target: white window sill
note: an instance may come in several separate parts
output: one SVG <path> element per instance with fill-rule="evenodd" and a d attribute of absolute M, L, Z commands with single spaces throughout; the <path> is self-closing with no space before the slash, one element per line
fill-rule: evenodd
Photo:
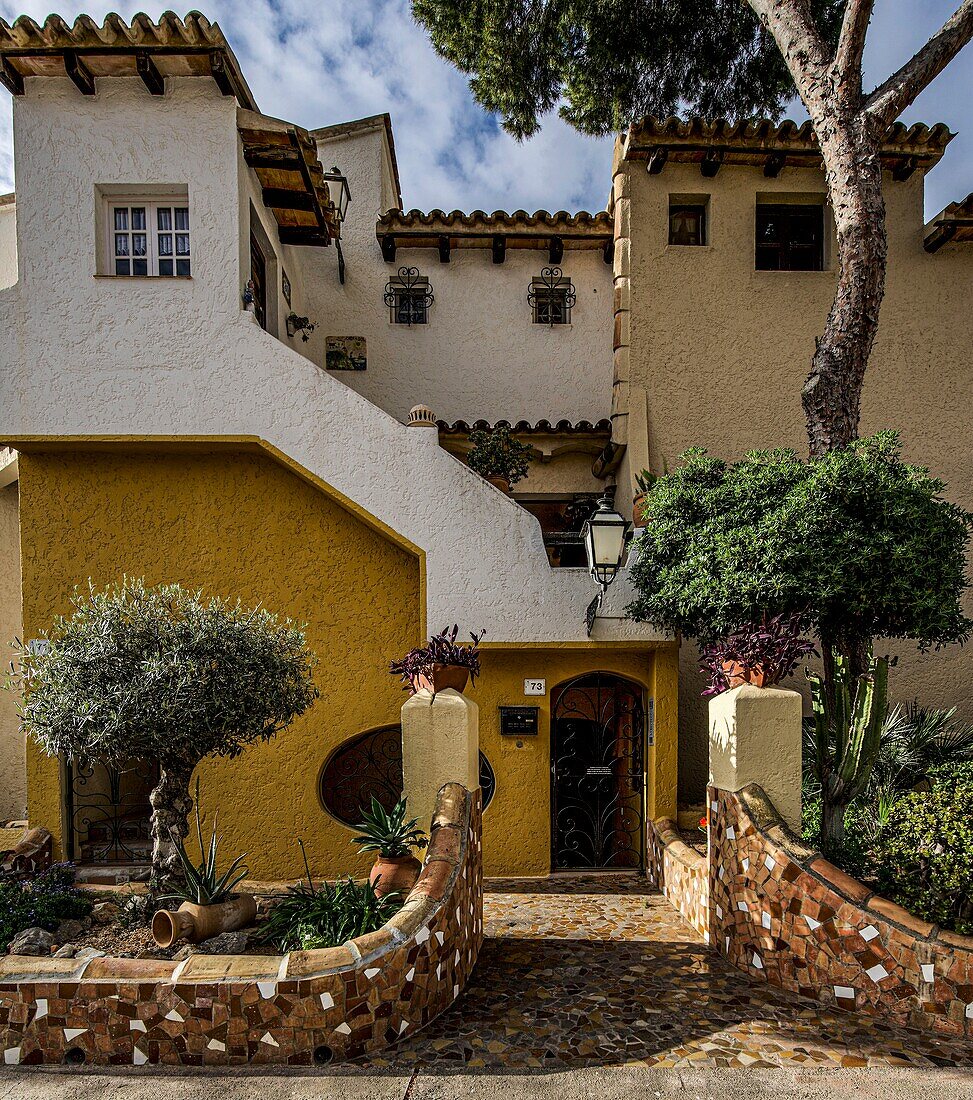
<path fill-rule="evenodd" d="M 120 275 L 96 273 L 94 277 L 97 279 L 106 279 L 120 281 L 191 281 L 194 277 L 190 275 Z"/>

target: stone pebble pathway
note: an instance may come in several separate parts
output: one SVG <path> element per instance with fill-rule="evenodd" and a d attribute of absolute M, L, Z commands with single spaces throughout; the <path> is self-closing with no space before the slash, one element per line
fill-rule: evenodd
<path fill-rule="evenodd" d="M 491 880 L 485 895 L 485 942 L 468 988 L 453 1007 L 415 1037 L 361 1064 L 385 1068 L 530 1071 L 616 1065 L 686 1068 L 804 1066 L 825 1069 L 872 1066 L 973 1067 L 973 1044 L 934 1038 L 800 1000 L 747 977 L 710 950 L 660 894 L 632 875 L 555 876 L 548 880 Z"/>

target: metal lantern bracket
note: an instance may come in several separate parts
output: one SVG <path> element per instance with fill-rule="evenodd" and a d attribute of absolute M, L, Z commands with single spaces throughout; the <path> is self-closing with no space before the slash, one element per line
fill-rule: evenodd
<path fill-rule="evenodd" d="M 562 305 L 564 319 L 563 323 L 567 323 L 577 300 L 575 289 L 570 279 L 564 275 L 559 267 L 547 267 L 542 270 L 540 277 L 533 278 L 526 298 L 536 316 L 539 310 L 547 308 L 547 322 L 552 328 L 555 323 L 555 303 Z"/>
<path fill-rule="evenodd" d="M 384 300 L 390 311 L 390 320 L 395 321 L 397 308 L 404 301 L 406 305 L 405 323 L 411 326 L 420 313 L 424 321 L 429 307 L 435 300 L 428 278 L 421 275 L 416 267 L 400 267 L 396 276 L 391 278 L 386 285 Z"/>

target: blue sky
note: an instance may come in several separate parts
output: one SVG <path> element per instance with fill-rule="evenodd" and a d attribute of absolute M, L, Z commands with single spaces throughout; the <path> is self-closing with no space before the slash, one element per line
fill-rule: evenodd
<path fill-rule="evenodd" d="M 519 145 L 474 103 L 464 77 L 436 56 L 423 31 L 414 24 L 406 0 L 200 0 L 201 11 L 222 26 L 263 111 L 312 128 L 388 110 L 392 117 L 406 207 L 459 209 L 603 209 L 609 186 L 612 141 L 583 138 L 552 115 L 536 138 Z M 927 180 L 927 215 L 973 190 L 973 49 L 970 45 L 908 113 L 905 121 L 945 121 L 958 134 L 944 159 Z M 875 84 L 896 68 L 942 23 L 959 0 L 877 0 L 866 60 L 866 76 Z M 55 10 L 69 21 L 82 10 L 100 21 L 109 10 L 128 18 L 141 9 L 155 18 L 172 3 L 60 4 Z M 0 87 L 0 193 L 13 188 L 9 95 Z M 9 22 L 21 13 L 41 21 L 52 10 L 50 2 L 0 0 L 0 15 Z M 804 117 L 797 105 L 792 117 Z"/>

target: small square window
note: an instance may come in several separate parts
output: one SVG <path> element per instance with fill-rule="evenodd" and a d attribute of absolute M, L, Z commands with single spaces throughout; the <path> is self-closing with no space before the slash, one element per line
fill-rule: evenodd
<path fill-rule="evenodd" d="M 416 268 L 400 268 L 398 275 L 390 279 L 386 286 L 384 299 L 389 308 L 391 323 L 410 326 L 428 324 L 429 306 L 435 301 L 428 278 L 420 275 Z"/>
<path fill-rule="evenodd" d="M 819 271 L 823 269 L 824 209 L 821 204 L 780 204 L 758 203 L 756 209 L 755 266 L 757 270 Z"/>
<path fill-rule="evenodd" d="M 532 323 L 550 326 L 570 324 L 572 309 L 576 302 L 576 296 L 572 282 L 568 277 L 562 275 L 560 269 L 548 268 L 543 271 L 541 276 L 533 278 L 528 295 L 528 302 L 532 308 Z"/>
<path fill-rule="evenodd" d="M 669 212 L 669 244 L 680 246 L 702 246 L 706 244 L 706 205 L 702 203 L 679 203 L 670 201 Z"/>
<path fill-rule="evenodd" d="M 106 216 L 108 231 L 107 257 L 100 269 L 119 276 L 189 276 L 191 272 L 191 238 L 188 205 L 173 205 L 173 200 L 130 199 L 117 193 L 105 196 L 108 209 Z"/>

